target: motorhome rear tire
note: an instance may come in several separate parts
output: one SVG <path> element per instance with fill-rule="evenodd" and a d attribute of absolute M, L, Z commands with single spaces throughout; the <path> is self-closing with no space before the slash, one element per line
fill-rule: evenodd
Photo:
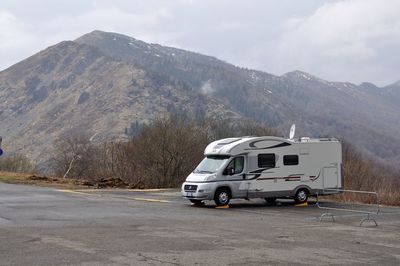
<path fill-rule="evenodd" d="M 229 189 L 227 188 L 218 188 L 216 192 L 214 198 L 215 204 L 218 206 L 223 206 L 228 205 L 231 198 L 231 193 Z"/>
<path fill-rule="evenodd" d="M 303 188 L 302 188 L 298 190 L 297 190 L 296 194 L 294 200 L 295 198 L 295 202 L 299 204 L 307 202 L 309 194 L 309 191 L 307 189 Z"/>

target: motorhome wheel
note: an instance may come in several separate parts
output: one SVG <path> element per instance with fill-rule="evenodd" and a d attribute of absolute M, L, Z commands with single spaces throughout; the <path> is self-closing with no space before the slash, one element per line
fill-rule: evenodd
<path fill-rule="evenodd" d="M 230 193 L 229 189 L 223 188 L 221 188 L 217 190 L 215 194 L 214 200 L 217 206 L 221 206 L 228 205 L 231 197 L 231 193 Z"/>
<path fill-rule="evenodd" d="M 304 188 L 300 189 L 296 192 L 295 198 L 295 202 L 298 203 L 303 203 L 307 202 L 309 193 L 307 189 L 302 189 Z"/>

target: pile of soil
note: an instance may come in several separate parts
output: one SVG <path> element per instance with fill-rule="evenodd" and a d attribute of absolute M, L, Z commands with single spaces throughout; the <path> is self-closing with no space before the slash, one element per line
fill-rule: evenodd
<path fill-rule="evenodd" d="M 95 182 L 95 187 L 100 188 L 127 188 L 129 185 L 119 178 L 110 177 L 106 178 L 101 178 Z"/>
<path fill-rule="evenodd" d="M 93 186 L 96 185 L 92 182 L 86 180 L 70 179 L 68 178 L 64 179 L 60 178 L 43 176 L 37 175 L 31 175 L 26 178 L 26 180 L 31 181 L 36 181 L 49 183 L 62 184 L 70 184 L 84 186 Z"/>
<path fill-rule="evenodd" d="M 27 177 L 27 180 L 38 181 L 57 182 L 58 180 L 58 178 L 49 177 L 43 176 L 32 175 Z"/>
<path fill-rule="evenodd" d="M 36 181 L 48 183 L 63 184 L 69 184 L 81 186 L 93 187 L 101 189 L 102 188 L 129 188 L 129 185 L 119 178 L 110 177 L 104 178 L 100 178 L 94 181 L 85 180 L 79 179 L 72 179 L 66 178 L 66 179 L 51 177 L 36 175 L 32 175 L 25 178 L 29 181 Z"/>

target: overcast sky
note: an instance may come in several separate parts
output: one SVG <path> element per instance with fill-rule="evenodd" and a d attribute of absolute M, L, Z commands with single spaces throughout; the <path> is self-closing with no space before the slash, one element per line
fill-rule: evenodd
<path fill-rule="evenodd" d="M 71 40 L 96 29 L 121 33 L 144 41 L 182 48 L 213 56 L 239 66 L 261 70 L 278 75 L 294 70 L 301 70 L 331 81 L 349 81 L 357 84 L 364 81 L 372 82 L 381 86 L 400 80 L 400 0 L 352 0 L 344 1 L 322 0 L 176 0 L 67 0 L 0 0 L 0 70 L 4 69 L 21 60 L 51 45 L 64 40 Z"/>

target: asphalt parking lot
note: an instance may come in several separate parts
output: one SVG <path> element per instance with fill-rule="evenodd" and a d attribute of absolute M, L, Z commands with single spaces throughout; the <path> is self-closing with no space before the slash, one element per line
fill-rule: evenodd
<path fill-rule="evenodd" d="M 307 265 L 329 265 L 333 264 L 356 265 L 400 265 L 400 208 L 384 207 L 381 213 L 376 219 L 380 226 L 376 227 L 371 223 L 359 228 L 360 217 L 352 216 L 337 217 L 335 223 L 330 220 L 319 222 L 321 211 L 314 203 L 304 207 L 297 207 L 289 201 L 278 202 L 277 206 L 267 206 L 263 200 L 233 200 L 228 209 L 216 209 L 211 202 L 202 207 L 194 207 L 175 190 L 147 191 L 121 190 L 82 190 L 76 191 L 0 183 L 0 265 L 287 265 L 300 264 Z"/>

